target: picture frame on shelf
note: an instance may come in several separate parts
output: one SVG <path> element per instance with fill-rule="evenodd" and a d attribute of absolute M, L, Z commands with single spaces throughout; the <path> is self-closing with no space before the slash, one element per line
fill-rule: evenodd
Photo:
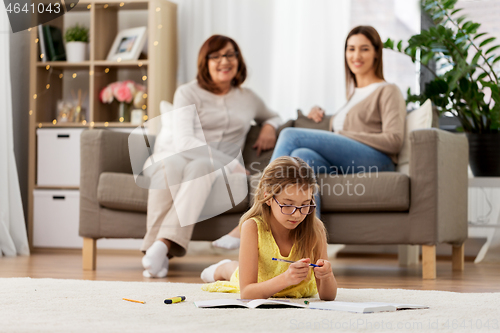
<path fill-rule="evenodd" d="M 140 53 L 144 46 L 147 38 L 147 27 L 139 27 L 121 30 L 116 37 L 110 50 L 107 57 L 107 61 L 128 60 L 138 60 Z"/>

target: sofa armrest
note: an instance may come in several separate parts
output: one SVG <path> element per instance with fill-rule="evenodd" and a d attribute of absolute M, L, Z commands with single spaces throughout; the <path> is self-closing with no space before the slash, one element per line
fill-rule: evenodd
<path fill-rule="evenodd" d="M 457 245 L 463 244 L 467 236 L 468 164 L 468 141 L 464 135 L 456 134 L 437 129 L 424 129 L 411 132 L 410 137 L 411 152 L 410 157 L 410 173 L 411 199 L 409 216 L 410 244 L 425 244 L 432 245 L 445 242 Z"/>
<path fill-rule="evenodd" d="M 81 157 L 80 192 L 80 214 L 79 235 L 83 237 L 95 238 L 99 238 L 100 215 L 99 212 L 100 207 L 97 198 L 97 191 L 100 174 L 104 172 L 132 173 L 132 169 L 129 155 L 128 140 L 129 134 L 125 133 L 108 130 L 85 130 L 81 135 L 80 153 Z"/>

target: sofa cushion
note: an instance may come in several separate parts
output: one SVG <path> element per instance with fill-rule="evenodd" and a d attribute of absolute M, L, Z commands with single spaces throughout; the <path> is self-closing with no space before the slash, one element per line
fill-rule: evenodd
<path fill-rule="evenodd" d="M 147 212 L 148 190 L 136 185 L 134 177 L 132 174 L 104 172 L 100 174 L 97 192 L 97 198 L 100 205 L 104 207 L 119 210 L 139 212 Z"/>
<path fill-rule="evenodd" d="M 274 149 L 261 152 L 260 156 L 257 156 L 257 150 L 253 149 L 253 146 L 258 138 L 262 126 L 252 125 L 247 135 L 243 151 L 243 158 L 245 166 L 249 170 L 251 174 L 255 174 L 260 172 L 268 165 L 272 155 Z M 287 127 L 293 127 L 294 120 L 289 120 L 278 128 L 276 132 L 278 137 L 281 130 Z"/>
<path fill-rule="evenodd" d="M 410 203 L 410 180 L 408 176 L 404 174 L 395 172 L 380 172 L 378 173 L 362 173 L 346 175 L 334 175 L 320 174 L 318 177 L 318 184 L 320 185 L 321 205 L 321 209 L 322 213 L 332 212 L 389 211 L 408 211 Z"/>

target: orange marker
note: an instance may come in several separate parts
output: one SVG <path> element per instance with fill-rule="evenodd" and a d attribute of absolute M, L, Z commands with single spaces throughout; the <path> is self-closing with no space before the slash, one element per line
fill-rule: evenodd
<path fill-rule="evenodd" d="M 123 298 L 123 300 L 130 301 L 130 302 L 134 302 L 138 303 L 145 304 L 145 301 L 132 300 L 132 299 Z"/>

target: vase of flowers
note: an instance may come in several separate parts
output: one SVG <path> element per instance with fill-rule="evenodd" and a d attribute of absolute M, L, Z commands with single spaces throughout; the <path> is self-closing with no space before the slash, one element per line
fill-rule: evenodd
<path fill-rule="evenodd" d="M 107 104 L 112 104 L 115 100 L 119 103 L 118 122 L 130 122 L 130 111 L 132 104 L 137 108 L 142 108 L 146 101 L 145 97 L 146 87 L 131 80 L 127 80 L 125 81 L 119 81 L 110 84 L 101 90 L 100 95 L 100 102 Z"/>

